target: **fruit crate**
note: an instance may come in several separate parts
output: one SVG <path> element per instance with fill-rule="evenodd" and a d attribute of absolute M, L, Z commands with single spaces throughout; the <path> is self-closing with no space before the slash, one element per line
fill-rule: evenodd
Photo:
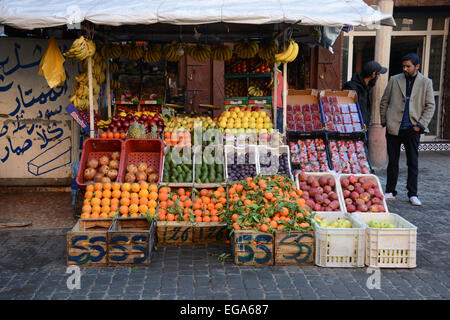
<path fill-rule="evenodd" d="M 193 146 L 194 162 L 193 171 L 194 175 L 193 186 L 196 188 L 212 188 L 222 186 L 226 186 L 225 170 L 224 155 L 224 147 L 221 143 L 220 145 L 200 146 Z M 211 164 L 207 164 L 210 161 L 205 161 L 204 157 L 203 157 L 205 150 L 210 153 L 213 147 L 215 152 L 214 162 L 215 170 L 221 170 L 222 181 L 216 182 L 208 182 L 210 183 L 202 182 L 198 182 L 196 173 L 197 167 L 201 168 L 204 160 L 205 162 L 207 166 L 211 166 Z"/>
<path fill-rule="evenodd" d="M 271 151 L 272 157 L 275 153 L 275 155 L 281 155 L 286 154 L 287 158 L 286 157 L 287 163 L 288 177 L 294 181 L 290 160 L 290 155 L 289 146 L 285 145 L 282 145 L 278 147 L 272 147 L 261 145 L 257 146 L 258 154 L 258 164 L 260 171 L 260 175 L 268 175 L 279 174 L 279 170 L 273 170 L 269 168 L 265 168 L 260 165 L 264 164 L 271 164 L 271 158 L 268 158 L 267 153 Z M 279 157 L 275 163 L 279 165 Z"/>
<path fill-rule="evenodd" d="M 321 113 L 323 117 L 324 129 L 328 132 L 334 132 L 339 134 L 342 136 L 354 136 L 366 131 L 366 125 L 364 123 L 357 98 L 356 92 L 349 90 L 336 91 L 324 90 L 320 92 L 319 104 Z M 350 122 L 346 122 L 343 118 L 341 128 L 340 128 L 335 124 L 336 120 L 336 115 L 340 118 L 348 114 L 350 117 Z M 355 114 L 357 119 L 359 122 L 359 128 L 353 127 L 354 120 L 350 114 Z M 331 129 L 327 121 L 331 116 L 333 120 L 331 123 L 337 127 Z M 328 100 L 330 98 L 336 101 L 324 104 L 324 100 Z M 346 124 L 351 126 L 351 130 L 347 133 Z M 347 105 L 347 110 L 342 110 L 343 105 Z M 353 107 L 349 107 L 351 103 Z"/>
<path fill-rule="evenodd" d="M 194 180 L 195 176 L 194 166 L 195 158 L 191 152 L 191 156 L 190 160 L 192 165 L 192 178 L 190 182 L 174 182 L 164 181 L 165 166 L 166 160 L 166 156 L 174 149 L 171 147 L 167 146 L 165 147 L 164 148 L 162 166 L 162 175 L 160 183 L 160 185 L 166 185 L 170 187 L 192 187 L 193 185 Z M 192 153 L 192 148 L 191 151 Z"/>
<path fill-rule="evenodd" d="M 124 151 L 124 142 L 120 139 L 89 138 L 83 142 L 82 152 L 79 164 L 79 167 L 76 179 L 76 182 L 81 191 L 84 193 L 86 188 L 86 182 L 84 178 L 84 171 L 87 167 L 87 163 L 89 159 L 93 158 L 97 160 L 106 155 L 106 156 L 110 157 L 113 152 L 120 152 L 119 169 L 118 171 L 120 172 L 120 168 L 124 161 L 125 152 Z M 114 182 L 123 182 L 120 178 L 120 174 L 119 174 Z"/>
<path fill-rule="evenodd" d="M 381 184 L 377 176 L 372 174 L 341 174 L 337 176 L 339 177 L 340 188 L 339 191 L 344 202 L 344 212 L 353 214 L 354 213 L 359 212 L 363 212 L 357 210 L 350 212 L 347 207 L 346 198 L 344 194 L 344 190 L 345 186 L 342 185 L 342 180 L 345 178 L 350 178 L 348 177 L 353 176 L 357 179 L 361 177 L 366 177 L 371 179 L 376 182 L 376 188 L 379 189 L 380 193 L 381 193 L 382 199 L 380 204 L 383 205 L 385 211 L 381 211 L 375 212 L 370 211 L 370 207 L 369 205 L 368 212 L 372 214 L 384 213 L 389 212 Z"/>
<path fill-rule="evenodd" d="M 131 164 L 138 166 L 137 165 L 142 162 L 146 164 L 155 168 L 157 172 L 158 176 L 158 180 L 151 183 L 158 183 L 162 180 L 163 146 L 162 140 L 158 139 L 127 139 L 124 144 L 124 155 L 123 160 L 120 165 L 119 172 L 119 176 L 122 182 L 126 181 L 125 180 L 125 176 L 127 171 L 127 166 Z"/>
<path fill-rule="evenodd" d="M 274 234 L 274 265 L 306 265 L 314 263 L 314 252 L 315 250 L 314 231 L 307 232 L 293 231 L 276 231 Z"/>
<path fill-rule="evenodd" d="M 256 145 L 248 145 L 244 147 L 236 147 L 228 145 L 225 145 L 224 148 L 225 172 L 225 177 L 227 182 L 236 182 L 230 179 L 230 175 L 228 165 L 231 165 L 231 162 L 234 162 L 234 154 L 237 154 L 237 162 L 243 161 L 244 155 L 248 153 L 249 155 L 249 164 L 255 166 L 255 176 L 260 173 L 258 162 L 258 154 Z"/>
<path fill-rule="evenodd" d="M 362 132 L 349 136 L 342 135 L 338 133 L 326 133 L 328 143 L 327 144 L 327 150 L 329 153 L 330 164 L 330 168 L 337 173 L 348 174 L 373 174 L 374 172 L 373 168 L 371 164 L 368 149 L 366 144 L 367 140 L 367 136 L 365 132 Z M 353 151 L 356 158 L 349 159 L 347 151 L 344 157 L 347 157 L 349 166 L 353 163 L 360 165 L 361 161 L 362 160 L 358 157 L 358 153 L 363 153 L 367 161 L 367 167 L 360 167 L 359 172 L 350 172 L 353 170 L 351 168 L 348 170 L 338 168 L 333 161 L 333 152 L 332 143 L 334 142 L 337 144 L 338 141 L 342 141 L 346 142 L 349 141 L 355 144 L 355 150 Z M 344 161 L 340 158 L 341 153 L 338 145 L 338 154 L 339 158 L 335 160 L 340 164 Z M 358 152 L 357 146 L 359 143 L 361 150 L 360 148 Z"/>
<path fill-rule="evenodd" d="M 315 253 L 315 264 L 322 267 L 344 267 L 349 268 L 364 267 L 365 263 L 365 233 L 366 229 L 365 225 L 351 215 L 346 213 L 322 212 L 317 215 L 331 223 L 339 219 L 345 219 L 350 220 L 352 224 L 352 228 L 344 228 L 320 227 L 318 222 L 314 219 L 316 252 Z"/>
<path fill-rule="evenodd" d="M 338 176 L 331 172 L 327 173 L 317 172 L 304 172 L 306 178 L 311 177 L 315 179 L 319 179 L 322 177 L 329 179 L 334 179 L 334 187 L 332 187 L 332 191 L 337 194 L 337 201 L 339 202 L 339 206 L 338 210 L 332 211 L 314 210 L 314 208 L 311 208 L 314 212 L 319 213 L 345 213 L 345 207 L 344 200 L 340 192 L 341 188 Z M 301 171 L 295 175 L 295 181 L 297 189 L 303 190 L 301 188 L 301 183 L 300 179 Z"/>
<path fill-rule="evenodd" d="M 156 236 L 158 244 L 176 244 L 180 245 L 185 244 L 192 244 L 194 236 L 194 226 L 192 223 L 184 221 L 180 222 L 176 221 L 158 221 L 156 224 Z"/>
<path fill-rule="evenodd" d="M 308 172 L 328 172 L 332 171 L 330 153 L 328 149 L 328 142 L 326 132 L 311 132 L 307 133 L 295 132 L 287 132 L 287 142 L 290 149 L 291 162 L 291 166 L 294 171 L 293 174 L 295 178 L 295 171 L 300 170 Z M 316 139 L 320 139 L 323 144 L 323 148 L 318 149 L 316 143 Z M 305 145 L 306 153 L 304 153 L 299 143 L 300 140 Z M 318 156 L 321 151 L 322 157 Z M 314 142 L 314 146 L 313 148 L 312 142 Z M 311 144 L 307 141 L 310 140 Z"/>
<path fill-rule="evenodd" d="M 366 228 L 366 245 L 365 264 L 370 267 L 391 268 L 412 268 L 416 267 L 417 227 L 397 214 L 393 213 L 381 213 L 377 214 L 365 213 L 354 213 L 355 218 L 362 222 Z M 367 226 L 372 219 L 379 222 L 388 220 L 397 227 L 395 228 L 374 228 Z"/>
<path fill-rule="evenodd" d="M 224 243 L 230 239 L 227 224 L 222 222 L 199 222 L 193 224 L 193 243 Z"/>
<path fill-rule="evenodd" d="M 231 243 L 232 247 L 232 252 L 235 264 L 238 265 L 256 266 L 261 265 L 274 265 L 274 235 L 271 233 L 266 233 L 249 230 L 234 230 Z"/>
<path fill-rule="evenodd" d="M 138 218 L 119 218 L 114 221 L 108 233 L 108 264 L 111 266 L 137 266 L 141 265 L 145 266 L 150 265 L 154 244 L 155 222 L 140 217 Z"/>
<path fill-rule="evenodd" d="M 73 228 L 66 234 L 67 244 L 67 265 L 98 266 L 108 266 L 108 260 L 107 234 L 113 222 L 113 219 L 79 219 Z"/>

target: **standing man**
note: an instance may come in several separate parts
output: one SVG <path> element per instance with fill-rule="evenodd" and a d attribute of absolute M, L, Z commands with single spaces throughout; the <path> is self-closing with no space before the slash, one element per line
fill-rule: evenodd
<path fill-rule="evenodd" d="M 383 74 L 387 72 L 387 68 L 381 66 L 378 62 L 374 61 L 370 61 L 363 65 L 362 72 L 358 72 L 353 75 L 351 80 L 347 82 L 343 85 L 343 90 L 352 90 L 356 91 L 358 97 L 358 101 L 361 112 L 362 117 L 367 129 L 369 129 L 370 122 L 371 118 L 371 91 L 375 84 L 379 74 Z"/>
<path fill-rule="evenodd" d="M 417 195 L 418 173 L 418 150 L 421 134 L 429 131 L 427 127 L 432 118 L 435 111 L 435 102 L 433 92 L 432 80 L 425 77 L 419 72 L 421 61 L 420 57 L 414 53 L 410 53 L 402 58 L 402 65 L 403 73 L 391 77 L 380 102 L 380 110 L 381 124 L 386 127 L 387 152 L 389 157 L 387 171 L 387 180 L 385 192 L 385 199 L 394 199 L 397 193 L 396 186 L 398 178 L 400 150 L 401 144 L 403 144 L 406 152 L 408 171 L 407 183 L 408 197 L 411 204 L 417 206 L 422 204 Z"/>

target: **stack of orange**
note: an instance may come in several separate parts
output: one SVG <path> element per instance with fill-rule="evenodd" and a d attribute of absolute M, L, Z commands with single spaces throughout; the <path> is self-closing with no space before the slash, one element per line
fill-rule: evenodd
<path fill-rule="evenodd" d="M 251 229 L 263 232 L 273 232 L 277 230 L 291 230 L 308 231 L 312 230 L 312 223 L 313 215 L 305 205 L 305 200 L 301 197 L 302 191 L 297 189 L 293 181 L 287 177 L 281 175 L 277 175 L 265 177 L 259 175 L 254 178 L 249 177 L 245 180 L 236 183 L 229 188 L 229 209 L 227 213 L 226 220 L 227 224 L 234 230 L 247 229 Z"/>
<path fill-rule="evenodd" d="M 180 130 L 172 132 L 167 132 L 167 130 L 164 134 L 164 141 L 166 145 L 171 146 L 183 147 L 186 146 L 191 146 L 191 135 L 189 131 L 187 130 Z"/>
<path fill-rule="evenodd" d="M 164 186 L 159 189 L 159 193 L 158 197 L 159 201 L 159 208 L 157 218 L 157 220 L 162 221 L 191 221 L 193 215 L 191 195 L 191 191 L 183 188 L 174 189 L 170 187 Z"/>
<path fill-rule="evenodd" d="M 226 209 L 227 197 L 225 189 L 222 187 L 220 187 L 215 190 L 211 189 L 202 189 L 198 191 L 194 188 L 194 202 L 193 206 L 194 220 L 196 222 L 217 222 L 222 221 L 222 217 Z"/>
<path fill-rule="evenodd" d="M 118 213 L 121 218 L 145 216 L 149 214 L 153 216 L 156 212 L 157 201 L 158 197 L 158 189 L 156 184 L 149 184 L 145 182 L 137 183 L 125 183 L 121 184 L 117 182 L 113 183 L 97 183 L 86 186 L 85 198 L 81 217 L 82 219 L 93 218 L 111 218 Z"/>

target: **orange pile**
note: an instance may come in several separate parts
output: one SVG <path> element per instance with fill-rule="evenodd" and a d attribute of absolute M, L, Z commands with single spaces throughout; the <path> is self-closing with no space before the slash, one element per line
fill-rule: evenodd
<path fill-rule="evenodd" d="M 94 218 L 110 218 L 117 215 L 123 218 L 145 216 L 148 214 L 155 215 L 156 211 L 158 195 L 158 189 L 156 184 L 149 184 L 145 182 L 137 183 L 125 183 L 121 184 L 117 182 L 113 183 L 97 183 L 86 186 L 85 198 L 82 209 L 81 219 Z"/>
<path fill-rule="evenodd" d="M 192 192 L 183 188 L 174 189 L 169 187 L 161 187 L 159 191 L 159 210 L 157 218 L 160 221 L 175 221 L 198 222 L 217 222 L 222 221 L 222 216 L 225 211 L 227 199 L 225 189 L 220 187 L 215 190 L 207 189 L 202 189 L 199 191 L 194 188 Z M 191 196 L 191 195 L 193 195 L 193 202 Z"/>
<path fill-rule="evenodd" d="M 247 229 L 251 229 L 263 232 L 273 232 L 276 230 L 298 230 L 307 231 L 312 230 L 312 221 L 313 215 L 308 211 L 303 198 L 301 198 L 302 191 L 297 189 L 292 180 L 280 175 L 275 175 L 271 177 L 264 177 L 259 175 L 254 178 L 249 177 L 231 186 L 229 190 L 229 210 L 227 213 L 226 222 L 234 230 Z"/>
<path fill-rule="evenodd" d="M 164 134 L 164 141 L 166 145 L 171 146 L 183 147 L 186 146 L 191 146 L 191 135 L 189 131 L 187 130 L 180 130 L 172 132 L 167 132 L 167 130 Z"/>

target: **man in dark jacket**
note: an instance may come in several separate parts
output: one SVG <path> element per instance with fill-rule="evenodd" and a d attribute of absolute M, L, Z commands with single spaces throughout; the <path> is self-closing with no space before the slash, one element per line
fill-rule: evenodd
<path fill-rule="evenodd" d="M 371 116 L 371 91 L 374 86 L 379 74 L 383 74 L 387 72 L 387 68 L 382 67 L 378 62 L 374 61 L 370 61 L 365 64 L 361 72 L 358 72 L 353 75 L 351 80 L 345 83 L 342 90 L 352 90 L 356 91 L 358 97 L 358 101 L 363 121 L 368 130 L 370 124 Z"/>

